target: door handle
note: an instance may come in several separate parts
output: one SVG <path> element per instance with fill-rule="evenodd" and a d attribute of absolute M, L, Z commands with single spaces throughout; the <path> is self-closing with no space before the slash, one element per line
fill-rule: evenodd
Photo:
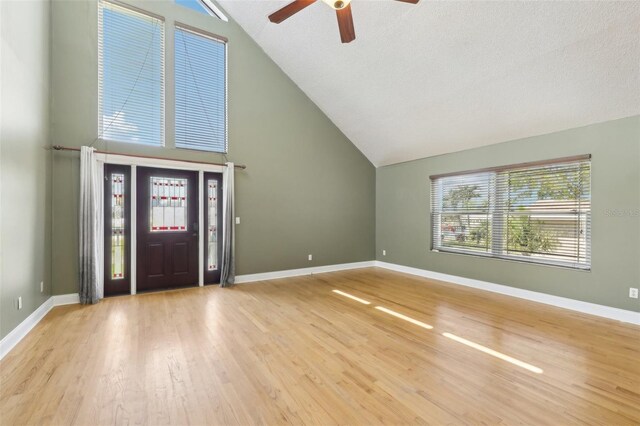
<path fill-rule="evenodd" d="M 192 236 L 197 237 L 198 235 L 198 223 L 196 222 L 193 223 L 193 227 L 194 233 L 193 232 Z"/>

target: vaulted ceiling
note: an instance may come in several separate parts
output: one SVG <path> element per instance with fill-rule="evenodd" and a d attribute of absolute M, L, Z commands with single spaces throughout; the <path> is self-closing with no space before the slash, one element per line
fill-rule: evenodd
<path fill-rule="evenodd" d="M 355 0 L 351 3 L 357 39 L 349 44 L 340 44 L 335 12 L 320 0 L 277 26 L 269 22 L 267 16 L 289 2 L 283 1 L 220 0 L 221 5 L 376 166 L 447 153 L 633 115 L 640 114 L 640 2 L 531 1 L 527 2 L 488 1 L 464 1 L 458 2 L 422 0 L 416 5 L 389 0 Z"/>

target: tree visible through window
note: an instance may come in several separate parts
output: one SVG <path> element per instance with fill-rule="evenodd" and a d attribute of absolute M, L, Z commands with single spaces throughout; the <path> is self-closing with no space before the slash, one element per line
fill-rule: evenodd
<path fill-rule="evenodd" d="M 590 267 L 590 160 L 585 158 L 528 166 L 517 166 L 472 173 L 432 177 L 432 248 L 436 250 L 476 254 L 586 269 Z"/>

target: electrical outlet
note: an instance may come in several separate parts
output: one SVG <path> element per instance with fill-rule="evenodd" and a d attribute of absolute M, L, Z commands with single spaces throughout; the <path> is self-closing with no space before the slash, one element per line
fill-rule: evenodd
<path fill-rule="evenodd" d="M 385 256 L 386 256 L 386 250 L 382 250 L 382 255 Z"/>
<path fill-rule="evenodd" d="M 40 292 L 42 293 L 44 290 L 44 284 L 42 280 L 40 283 Z"/>
<path fill-rule="evenodd" d="M 637 299 L 638 297 L 638 288 L 630 288 L 629 291 L 629 297 Z"/>
<path fill-rule="evenodd" d="M 312 261 L 313 257 L 312 254 L 309 254 L 308 256 L 308 260 L 311 261 Z"/>
<path fill-rule="evenodd" d="M 20 310 L 22 309 L 22 298 L 20 295 L 17 300 L 17 309 Z"/>
<path fill-rule="evenodd" d="M 236 217 L 235 219 L 235 223 L 238 224 L 240 224 L 240 217 Z"/>

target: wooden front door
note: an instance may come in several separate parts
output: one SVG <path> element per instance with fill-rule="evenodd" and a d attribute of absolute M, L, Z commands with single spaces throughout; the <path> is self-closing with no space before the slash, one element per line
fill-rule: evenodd
<path fill-rule="evenodd" d="M 198 281 L 198 213 L 199 205 L 197 172 L 137 167 L 137 290 L 142 291 L 197 285 Z"/>

